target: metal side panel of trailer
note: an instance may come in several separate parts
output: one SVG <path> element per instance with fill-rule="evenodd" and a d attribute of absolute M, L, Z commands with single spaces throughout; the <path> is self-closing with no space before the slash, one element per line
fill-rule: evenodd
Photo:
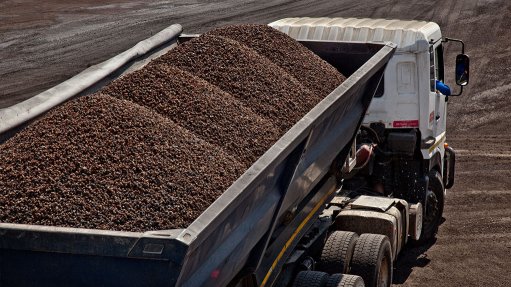
<path fill-rule="evenodd" d="M 339 69 L 348 79 L 337 88 L 298 122 L 259 159 L 247 171 L 186 229 L 153 231 L 140 233 L 0 223 L 0 286 L 224 286 L 245 274 L 253 274 L 257 284 L 270 286 L 278 275 L 280 268 L 295 245 L 334 192 L 336 183 L 332 178 L 333 163 L 342 163 L 346 157 L 366 111 L 381 81 L 385 66 L 395 50 L 395 45 L 387 43 L 310 42 L 303 44 Z M 176 45 L 181 29 L 180 25 L 174 25 L 108 61 L 92 67 L 73 78 L 25 102 L 0 111 L 0 142 L 4 141 L 48 110 L 74 97 L 94 92 L 115 78 L 145 65 L 149 60 L 159 56 Z"/>

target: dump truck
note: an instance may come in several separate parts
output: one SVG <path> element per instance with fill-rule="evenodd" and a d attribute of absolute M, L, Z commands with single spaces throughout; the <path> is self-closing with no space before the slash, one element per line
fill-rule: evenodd
<path fill-rule="evenodd" d="M 289 18 L 274 22 L 269 25 L 291 36 L 340 71 L 347 79 L 311 110 L 289 130 L 191 224 L 183 229 L 131 232 L 6 223 L 0 223 L 0 286 L 337 286 L 391 286 L 393 264 L 408 241 L 419 243 L 434 237 L 441 219 L 445 192 L 454 182 L 455 152 L 445 142 L 446 107 L 449 96 L 437 92 L 436 81 L 444 81 L 442 43 L 459 40 L 442 38 L 438 25 L 432 22 L 342 18 Z M 126 51 L 28 100 L 0 111 L 0 143 L 10 138 L 46 112 L 71 99 L 93 93 L 115 79 L 139 69 L 195 35 L 183 35 L 181 25 L 173 25 Z M 462 87 L 468 83 L 469 59 L 463 52 L 456 57 L 455 82 Z"/>

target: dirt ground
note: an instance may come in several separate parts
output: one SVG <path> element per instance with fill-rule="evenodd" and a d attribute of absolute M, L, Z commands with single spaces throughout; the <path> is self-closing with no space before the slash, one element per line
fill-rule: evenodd
<path fill-rule="evenodd" d="M 0 107 L 6 107 L 40 92 L 68 78 L 89 66 L 115 55 L 173 23 L 181 23 L 187 33 L 198 33 L 226 23 L 264 23 L 290 16 L 330 16 L 392 18 L 430 20 L 439 23 L 445 36 L 463 39 L 467 45 L 467 52 L 471 57 L 471 83 L 460 98 L 451 97 L 449 104 L 449 130 L 448 141 L 458 152 L 456 185 L 448 193 L 443 223 L 436 242 L 428 246 L 406 250 L 398 260 L 393 283 L 404 286 L 510 286 L 511 278 L 511 115 L 508 111 L 511 107 L 511 50 L 511 2 L 504 0 L 434 0 L 280 1 L 236 1 L 232 0 L 218 1 L 191 0 L 159 1 L 82 0 L 64 1 L 7 0 L 0 3 Z M 451 43 L 447 48 L 447 76 L 453 73 L 453 58 L 460 48 Z M 452 77 L 446 80 L 452 84 Z"/>

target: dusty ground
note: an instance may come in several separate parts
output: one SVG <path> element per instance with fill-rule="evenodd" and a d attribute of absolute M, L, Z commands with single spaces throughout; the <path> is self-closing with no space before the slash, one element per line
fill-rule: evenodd
<path fill-rule="evenodd" d="M 471 59 L 471 82 L 461 98 L 451 98 L 449 116 L 449 143 L 459 151 L 456 184 L 448 194 L 445 213 L 446 222 L 441 226 L 437 241 L 431 246 L 408 249 L 398 261 L 394 283 L 406 286 L 509 286 L 511 279 L 511 119 L 510 107 L 511 73 L 511 2 L 504 0 L 433 0 L 281 1 L 203 1 L 199 0 L 161 1 L 117 1 L 109 0 L 39 1 L 32 0 L 18 1 L 0 1 L 0 103 L 0 107 L 5 107 L 35 94 L 60 82 L 93 64 L 108 58 L 173 23 L 181 23 L 188 33 L 201 32 L 226 23 L 263 23 L 289 16 L 323 16 L 376 17 L 431 20 L 440 23 L 445 36 L 465 39 Z M 448 75 L 452 74 L 452 59 L 458 50 L 454 45 L 448 48 Z"/>
<path fill-rule="evenodd" d="M 451 145 L 459 147 L 458 171 L 455 188 L 449 191 L 444 216 L 446 220 L 441 227 L 435 243 L 429 248 L 416 248 L 408 250 L 402 257 L 398 263 L 395 283 L 402 283 L 406 286 L 427 286 L 431 283 L 435 286 L 510 286 L 511 278 L 511 206 L 511 133 L 498 135 L 458 135 L 451 139 Z"/>

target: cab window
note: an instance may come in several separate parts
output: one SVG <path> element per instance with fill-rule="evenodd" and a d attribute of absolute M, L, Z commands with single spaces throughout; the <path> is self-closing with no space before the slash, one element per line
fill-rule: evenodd
<path fill-rule="evenodd" d="M 444 82 L 444 74 L 443 51 L 443 47 L 440 43 L 434 50 L 433 46 L 430 46 L 430 52 L 429 50 L 430 60 L 430 89 L 431 91 L 435 91 L 435 80 L 439 80 L 443 82 Z"/>
<path fill-rule="evenodd" d="M 435 50 L 435 71 L 436 79 L 440 80 L 440 81 L 444 82 L 444 72 L 443 53 L 443 46 L 440 44 Z"/>

